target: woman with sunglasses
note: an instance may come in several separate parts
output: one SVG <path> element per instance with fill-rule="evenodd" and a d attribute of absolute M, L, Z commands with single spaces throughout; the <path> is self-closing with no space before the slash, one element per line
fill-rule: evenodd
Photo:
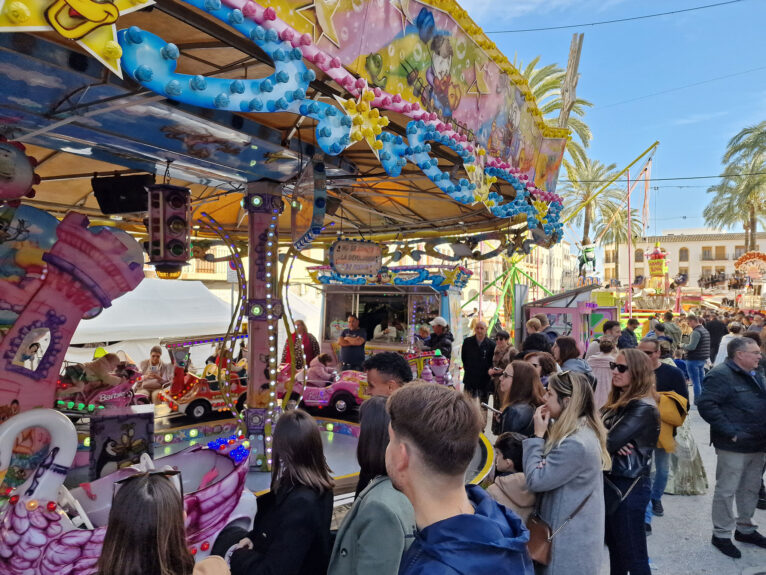
<path fill-rule="evenodd" d="M 97 575 L 133 575 L 137 573 L 164 575 L 227 575 L 231 572 L 222 557 L 212 556 L 197 563 L 187 547 L 184 521 L 185 517 L 182 497 L 179 490 L 180 476 L 175 472 L 138 473 L 121 481 L 112 501 L 107 528 L 98 564 Z"/>
<path fill-rule="evenodd" d="M 612 387 L 606 404 L 602 410 L 602 420 L 608 431 L 607 447 L 612 459 L 612 468 L 605 476 L 605 491 L 608 507 L 616 507 L 606 518 L 606 542 L 609 549 L 611 575 L 650 575 L 644 523 L 645 511 L 650 499 L 650 474 L 652 453 L 657 444 L 660 428 L 660 422 L 654 374 L 649 358 L 639 349 L 623 349 L 610 365 L 612 372 Z"/>
<path fill-rule="evenodd" d="M 550 376 L 558 372 L 558 366 L 554 358 L 550 353 L 540 351 L 536 351 L 527 354 L 523 357 L 524 361 L 528 362 L 533 366 L 540 377 L 542 385 L 547 388 L 547 381 Z"/>
<path fill-rule="evenodd" d="M 544 389 L 536 371 L 529 363 L 522 361 L 514 361 L 509 364 L 500 376 L 500 382 L 499 391 L 501 400 L 502 412 L 499 416 L 500 422 L 500 433 L 517 432 L 528 437 L 533 434 L 533 416 L 536 408 L 542 404 Z"/>
<path fill-rule="evenodd" d="M 273 457 L 271 490 L 258 498 L 258 507 L 252 531 L 227 534 L 229 541 L 245 536 L 227 552 L 233 575 L 262 575 L 278 573 L 282 575 L 324 575 L 327 570 L 331 550 L 330 529 L 333 505 L 333 481 L 325 458 L 321 439 L 316 421 L 303 410 L 286 411 L 279 417 L 273 436 Z M 217 543 L 216 552 L 220 550 Z"/>
<path fill-rule="evenodd" d="M 584 375 L 574 372 L 564 372 L 550 377 L 544 403 L 534 413 L 534 437 L 523 441 L 523 461 L 527 486 L 538 494 L 539 514 L 553 531 L 551 562 L 537 571 L 538 575 L 596 574 L 600 572 L 604 535 L 603 470 L 610 468 L 610 459 L 606 446 L 606 432 L 596 410 L 592 389 Z"/>

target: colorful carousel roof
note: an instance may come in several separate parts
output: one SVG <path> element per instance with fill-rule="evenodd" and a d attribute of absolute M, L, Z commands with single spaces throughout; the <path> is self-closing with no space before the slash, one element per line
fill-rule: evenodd
<path fill-rule="evenodd" d="M 229 232 L 246 234 L 246 219 L 240 201 L 247 188 L 264 179 L 284 182 L 288 206 L 279 224 L 286 239 L 313 228 L 312 236 L 332 238 L 341 227 L 347 235 L 420 237 L 493 230 L 533 231 L 535 242 L 547 245 L 560 239 L 560 200 L 554 190 L 568 132 L 545 124 L 525 80 L 457 4 L 451 1 L 373 0 L 180 0 L 95 2 L 91 0 L 0 0 L 0 51 L 0 70 L 6 83 L 0 98 L 0 135 L 26 143 L 42 180 L 33 199 L 24 201 L 60 215 L 74 208 L 96 218 L 102 217 L 91 183 L 91 177 L 149 172 L 171 183 L 191 187 L 195 213 L 212 215 Z M 143 214 L 127 215 L 112 224 L 141 232 Z M 323 165 L 322 178 L 311 177 L 315 165 Z M 318 207 L 317 190 L 326 200 Z"/>

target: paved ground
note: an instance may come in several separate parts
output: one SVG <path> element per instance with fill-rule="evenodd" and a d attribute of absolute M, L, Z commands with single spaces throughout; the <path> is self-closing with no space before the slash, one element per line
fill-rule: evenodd
<path fill-rule="evenodd" d="M 711 545 L 712 525 L 710 514 L 715 476 L 716 455 L 713 448 L 709 444 L 709 427 L 695 409 L 690 414 L 694 436 L 703 459 L 710 486 L 707 494 L 700 496 L 678 496 L 664 495 L 663 500 L 665 516 L 653 518 L 653 533 L 648 539 L 650 559 L 653 565 L 653 573 L 664 575 L 700 575 L 705 574 L 728 575 L 754 575 L 766 572 L 766 550 L 750 545 L 735 542 L 742 552 L 742 558 L 737 560 L 726 557 Z M 755 521 L 761 525 L 761 532 L 766 534 L 766 510 L 756 510 Z M 601 573 L 608 574 L 607 566 Z"/>

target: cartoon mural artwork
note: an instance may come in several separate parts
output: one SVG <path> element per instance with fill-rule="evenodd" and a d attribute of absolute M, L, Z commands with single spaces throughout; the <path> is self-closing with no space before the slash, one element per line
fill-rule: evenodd
<path fill-rule="evenodd" d="M 103 477 L 120 469 L 139 463 L 142 454 L 147 452 L 151 458 L 153 453 L 154 416 L 153 410 L 142 413 L 100 414 L 92 419 L 90 433 L 91 446 L 90 453 L 90 479 L 94 480 Z"/>
<path fill-rule="evenodd" d="M 143 278 L 143 253 L 138 243 L 124 231 L 100 226 L 88 227 L 89 221 L 85 216 L 71 212 L 60 223 L 44 211 L 21 205 L 14 213 L 14 222 L 24 218 L 29 234 L 26 239 L 0 243 L 0 324 L 6 332 L 0 341 L 0 406 L 11 406 L 15 400 L 15 409 L 22 411 L 35 407 L 53 407 L 58 376 L 68 344 L 80 320 L 95 309 L 109 307 L 114 299 L 135 288 Z"/>
<path fill-rule="evenodd" d="M 0 32 L 41 31 L 55 31 L 64 39 L 75 41 L 117 75 L 122 78 L 120 63 L 122 51 L 117 41 L 115 23 L 119 16 L 140 10 L 154 4 L 153 0 L 0 0 Z"/>
<path fill-rule="evenodd" d="M 25 146 L 18 142 L 8 142 L 4 137 L 0 136 L 0 203 L 14 202 L 14 205 L 18 205 L 18 200 L 23 197 L 33 198 L 35 194 L 31 187 L 40 182 L 39 176 L 33 172 L 37 163 L 35 159 L 25 155 Z M 0 242 L 3 238 L 0 234 Z"/>
<path fill-rule="evenodd" d="M 422 102 L 428 111 L 436 112 L 441 119 L 446 120 L 450 119 L 460 102 L 462 91 L 460 85 L 452 80 L 452 66 L 454 51 L 448 35 L 435 35 L 435 22 L 432 13 L 425 8 L 420 11 L 416 23 L 420 40 L 427 45 L 430 56 L 430 64 L 425 74 L 426 83 L 423 82 L 419 70 L 413 66 L 409 69 L 403 61 L 402 65 L 407 73 L 407 83 L 412 86 L 413 92 Z"/>

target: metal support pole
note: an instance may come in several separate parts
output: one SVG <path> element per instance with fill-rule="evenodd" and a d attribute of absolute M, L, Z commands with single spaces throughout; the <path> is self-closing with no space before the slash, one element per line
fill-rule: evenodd
<path fill-rule="evenodd" d="M 283 307 L 277 290 L 278 218 L 283 208 L 281 185 L 277 182 L 262 181 L 250 185 L 244 200 L 244 206 L 248 213 L 248 264 L 249 268 L 248 293 L 248 405 L 262 413 L 264 445 L 253 446 L 256 465 L 265 470 L 270 468 L 272 459 L 272 430 L 277 412 L 277 399 L 276 394 L 278 353 L 277 326 Z M 263 407 L 265 403 L 261 388 L 265 378 L 269 385 L 267 409 Z"/>

